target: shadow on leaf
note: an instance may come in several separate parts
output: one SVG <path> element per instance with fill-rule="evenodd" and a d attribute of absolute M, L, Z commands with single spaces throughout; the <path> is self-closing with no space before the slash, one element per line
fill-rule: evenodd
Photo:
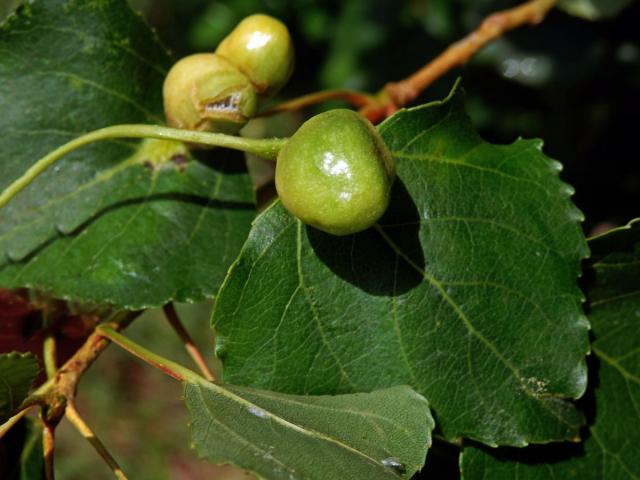
<path fill-rule="evenodd" d="M 389 208 L 379 223 L 391 243 L 374 228 L 349 236 L 341 237 L 328 234 L 307 226 L 306 233 L 309 241 L 318 258 L 343 280 L 370 294 L 380 296 L 396 296 L 410 291 L 422 282 L 425 263 L 419 236 L 420 221 L 417 207 L 400 178 L 395 180 Z M 403 256 L 411 260 L 411 264 L 405 260 Z"/>

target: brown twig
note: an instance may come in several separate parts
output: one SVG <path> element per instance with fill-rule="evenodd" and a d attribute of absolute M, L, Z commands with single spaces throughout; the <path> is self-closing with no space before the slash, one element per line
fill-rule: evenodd
<path fill-rule="evenodd" d="M 361 92 L 349 90 L 328 90 L 309 94 L 278 104 L 258 114 L 257 117 L 264 117 L 288 111 L 297 111 L 309 106 L 332 100 L 340 100 L 348 103 L 355 107 L 364 107 L 370 104 L 374 101 L 374 97 L 368 94 Z"/>
<path fill-rule="evenodd" d="M 54 459 L 55 437 L 55 427 L 46 423 L 43 432 L 43 445 L 44 467 L 46 480 L 54 480 L 55 475 L 54 470 Z"/>
<path fill-rule="evenodd" d="M 44 425 L 43 436 L 43 450 L 46 480 L 54 480 L 54 468 L 55 428 L 65 413 L 68 402 L 73 402 L 76 393 L 77 385 L 82 375 L 98 357 L 111 342 L 95 330 L 73 356 L 61 367 L 56 371 L 54 376 L 50 378 L 25 399 L 21 406 L 21 410 L 0 427 L 0 436 L 2 436 L 24 416 L 29 408 L 39 404 L 42 408 L 41 414 Z M 121 312 L 107 322 L 114 330 L 122 330 L 138 316 L 140 312 Z"/>
<path fill-rule="evenodd" d="M 69 400 L 65 411 L 66 417 L 70 422 L 80 433 L 95 449 L 98 453 L 105 461 L 111 469 L 118 480 L 128 480 L 122 469 L 97 436 L 93 432 L 90 428 L 84 421 L 75 406 L 75 402 Z"/>
<path fill-rule="evenodd" d="M 104 338 L 96 329 L 87 339 L 77 352 L 61 367 L 57 371 L 52 383 L 45 394 L 44 399 L 48 409 L 46 421 L 57 422 L 65 414 L 66 402 L 75 398 L 77 386 L 81 377 L 110 343 L 108 339 Z M 140 312 L 123 312 L 120 317 L 107 322 L 114 330 L 121 330 L 127 326 L 138 316 Z"/>
<path fill-rule="evenodd" d="M 172 302 L 163 305 L 163 309 L 164 313 L 170 324 L 183 343 L 185 348 L 200 370 L 206 379 L 210 381 L 215 381 L 215 377 L 206 362 L 202 354 L 197 347 L 183 325 L 178 315 Z"/>
<path fill-rule="evenodd" d="M 446 50 L 415 73 L 401 81 L 388 83 L 383 90 L 386 95 L 382 94 L 378 97 L 379 101 L 365 106 L 359 111 L 375 124 L 398 109 L 413 101 L 418 95 L 438 78 L 453 68 L 464 64 L 484 46 L 501 36 L 506 32 L 526 24 L 536 25 L 542 21 L 550 9 L 554 7 L 558 0 L 531 0 L 518 6 L 492 14 L 485 19 L 477 29 L 459 41 L 449 46 Z"/>

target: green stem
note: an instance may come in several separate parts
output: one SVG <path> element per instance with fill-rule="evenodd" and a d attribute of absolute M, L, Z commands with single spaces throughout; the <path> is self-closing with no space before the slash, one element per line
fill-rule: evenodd
<path fill-rule="evenodd" d="M 126 337 L 107 325 L 99 325 L 96 330 L 99 334 L 127 351 L 137 357 L 179 381 L 200 384 L 206 384 L 210 383 L 206 379 L 195 372 L 166 358 L 154 353 L 142 346 Z"/>
<path fill-rule="evenodd" d="M 222 134 L 178 129 L 154 125 L 134 124 L 123 124 L 103 128 L 83 135 L 59 147 L 40 159 L 28 169 L 25 173 L 6 188 L 0 195 L 0 208 L 7 204 L 14 196 L 27 186 L 38 176 L 62 157 L 76 149 L 96 141 L 120 138 L 151 138 L 178 141 L 234 149 L 257 155 L 270 160 L 275 160 L 278 153 L 287 140 L 282 138 L 264 139 L 252 139 Z"/>
<path fill-rule="evenodd" d="M 54 377 L 57 370 L 56 361 L 56 341 L 54 332 L 49 331 L 46 336 L 43 343 L 43 356 L 46 374 L 48 379 L 50 379 Z"/>

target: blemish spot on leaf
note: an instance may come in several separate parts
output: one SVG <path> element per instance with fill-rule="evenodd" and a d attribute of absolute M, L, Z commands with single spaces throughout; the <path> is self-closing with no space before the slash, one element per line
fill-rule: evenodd
<path fill-rule="evenodd" d="M 366 393 L 333 396 L 293 395 L 230 385 L 200 384 L 186 383 L 184 392 L 192 423 L 192 440 L 199 454 L 214 463 L 232 463 L 263 478 L 274 480 L 314 479 L 319 480 L 349 479 L 392 480 L 404 474 L 408 479 L 423 466 L 426 450 L 431 443 L 430 432 L 434 425 L 426 400 L 408 387 L 402 386 Z"/>
<path fill-rule="evenodd" d="M 525 382 L 528 389 L 532 392 L 536 394 L 543 394 L 547 392 L 547 388 L 549 381 L 545 379 L 542 379 L 534 377 L 529 377 L 531 378 L 527 378 Z"/>
<path fill-rule="evenodd" d="M 248 409 L 249 412 L 257 417 L 265 419 L 269 417 L 269 414 L 263 410 L 259 408 L 254 406 L 250 406 Z"/>
<path fill-rule="evenodd" d="M 386 467 L 391 469 L 400 474 L 404 474 L 406 472 L 406 468 L 404 464 L 400 462 L 397 458 L 393 457 L 382 459 L 381 463 Z"/>
<path fill-rule="evenodd" d="M 589 372 L 589 388 L 580 403 L 590 417 L 588 434 L 572 436 L 569 443 L 541 445 L 523 450 L 504 448 L 493 449 L 471 444 L 465 445 L 461 465 L 465 480 L 525 478 L 529 480 L 607 478 L 639 478 L 640 466 L 637 446 L 640 442 L 640 419 L 637 406 L 640 399 L 638 348 L 640 337 L 637 318 L 640 306 L 637 287 L 640 283 L 640 221 L 636 221 L 590 240 L 592 258 L 587 262 L 584 289 L 589 306 L 589 317 L 593 330 L 592 354 L 588 360 Z M 532 388 L 539 380 L 534 376 L 525 381 Z"/>

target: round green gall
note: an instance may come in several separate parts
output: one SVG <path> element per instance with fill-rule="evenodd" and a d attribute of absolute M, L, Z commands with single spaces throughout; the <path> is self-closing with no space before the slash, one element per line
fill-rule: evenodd
<path fill-rule="evenodd" d="M 323 231 L 336 235 L 348 235 L 362 231 L 374 225 L 386 210 L 389 203 L 391 188 L 395 174 L 393 158 L 378 132 L 373 125 L 356 112 L 344 109 L 337 109 L 320 114 L 305 122 L 280 151 L 277 160 L 275 176 L 276 188 L 283 205 L 294 215 L 305 223 Z"/>
<path fill-rule="evenodd" d="M 256 14 L 245 18 L 236 27 L 218 46 L 216 53 L 230 61 L 250 79 L 259 94 L 266 96 L 273 95 L 284 86 L 290 77 L 293 70 L 294 60 L 294 51 L 289 31 L 283 23 L 272 17 L 262 14 Z"/>
<path fill-rule="evenodd" d="M 163 86 L 164 109 L 168 125 L 176 128 L 234 134 L 238 132 L 256 112 L 257 98 L 255 90 L 248 78 L 237 69 L 234 65 L 218 55 L 210 53 L 201 53 L 187 56 L 176 63 L 168 73 Z"/>

